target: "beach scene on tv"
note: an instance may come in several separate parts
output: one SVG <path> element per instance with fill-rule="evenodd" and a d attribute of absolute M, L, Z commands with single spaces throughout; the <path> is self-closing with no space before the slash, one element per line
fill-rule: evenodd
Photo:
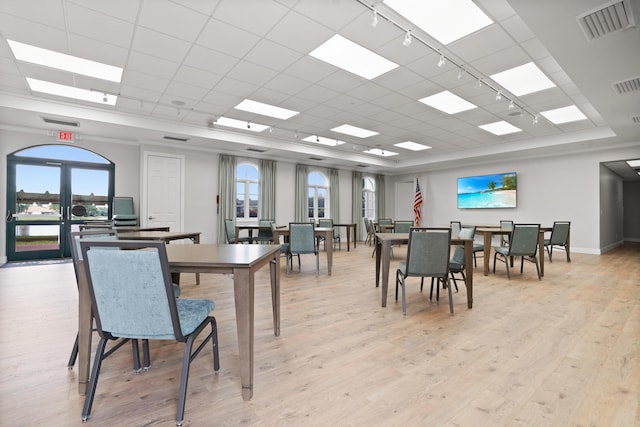
<path fill-rule="evenodd" d="M 458 208 L 516 208 L 516 172 L 458 178 Z"/>

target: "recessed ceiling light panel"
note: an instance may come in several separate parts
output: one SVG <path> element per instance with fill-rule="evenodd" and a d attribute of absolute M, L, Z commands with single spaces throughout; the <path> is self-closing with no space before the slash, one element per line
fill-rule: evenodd
<path fill-rule="evenodd" d="M 540 113 L 543 116 L 550 121 L 555 124 L 559 124 L 588 119 L 574 104 L 570 106 L 564 107 L 556 109 L 544 111 Z"/>
<path fill-rule="evenodd" d="M 299 112 L 255 101 L 249 99 L 245 99 L 233 108 L 237 109 L 262 115 L 276 118 L 284 120 L 288 119 L 300 113 Z"/>
<path fill-rule="evenodd" d="M 353 136 L 361 138 L 365 138 L 377 135 L 380 133 L 353 126 L 346 124 L 343 125 L 330 129 L 333 131 Z"/>
<path fill-rule="evenodd" d="M 419 151 L 427 149 L 431 149 L 432 147 L 410 141 L 407 141 L 403 142 L 394 144 L 394 146 L 414 151 Z"/>
<path fill-rule="evenodd" d="M 557 86 L 532 62 L 517 67 L 494 74 L 489 77 L 516 96 L 520 96 L 550 88 Z"/>
<path fill-rule="evenodd" d="M 121 68 L 53 51 L 22 43 L 11 40 L 7 41 L 16 59 L 22 61 L 83 75 L 119 83 L 121 80 L 123 69 Z"/>
<path fill-rule="evenodd" d="M 312 135 L 302 139 L 303 141 L 316 143 L 318 144 L 330 146 L 335 146 L 345 144 L 345 141 L 318 136 L 316 136 Z"/>
<path fill-rule="evenodd" d="M 223 117 L 219 117 L 214 123 L 221 126 L 234 128 L 238 129 L 247 130 L 254 132 L 260 132 L 264 130 L 269 128 L 269 126 L 256 123 Z"/>
<path fill-rule="evenodd" d="M 420 99 L 419 101 L 425 104 L 449 114 L 453 114 L 475 108 L 477 108 L 477 106 L 452 93 L 449 91 L 445 91 Z"/>
<path fill-rule="evenodd" d="M 357 75 L 366 79 L 371 80 L 398 67 L 399 65 L 337 34 L 308 54 L 311 56 Z"/>
<path fill-rule="evenodd" d="M 112 106 L 116 104 L 117 96 L 100 92 L 83 89 L 30 78 L 26 78 L 28 85 L 32 91 L 58 96 L 80 100 L 92 102 L 100 104 Z"/>
<path fill-rule="evenodd" d="M 496 122 L 478 126 L 480 128 L 484 130 L 499 136 L 502 135 L 519 132 L 523 130 L 505 121 L 500 121 Z"/>
<path fill-rule="evenodd" d="M 391 151 L 385 150 L 384 150 L 377 148 L 373 149 L 365 150 L 364 153 L 372 154 L 385 157 L 397 155 L 399 154 Z"/>

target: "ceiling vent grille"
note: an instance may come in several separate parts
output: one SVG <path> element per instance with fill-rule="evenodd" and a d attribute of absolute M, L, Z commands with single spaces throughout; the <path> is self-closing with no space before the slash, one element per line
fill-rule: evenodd
<path fill-rule="evenodd" d="M 309 160 L 320 161 L 324 161 L 325 159 L 317 157 L 309 157 Z"/>
<path fill-rule="evenodd" d="M 188 140 L 188 138 L 175 137 L 171 136 L 163 136 L 163 139 L 168 140 L 180 142 L 187 142 Z"/>
<path fill-rule="evenodd" d="M 264 153 L 266 150 L 267 152 L 267 150 L 255 148 L 247 148 L 246 150 L 248 151 L 260 153 Z"/>
<path fill-rule="evenodd" d="M 70 126 L 75 127 L 79 127 L 79 122 L 70 121 L 55 119 L 50 118 L 42 117 L 42 119 L 45 123 L 57 125 Z"/>
<path fill-rule="evenodd" d="M 616 82 L 612 84 L 614 91 L 619 94 L 625 94 L 631 92 L 640 90 L 640 75 L 639 77 L 635 77 L 627 80 Z"/>
<path fill-rule="evenodd" d="M 632 117 L 632 121 L 637 124 L 640 124 L 640 115 L 638 116 L 634 116 Z"/>
<path fill-rule="evenodd" d="M 604 5 L 597 9 L 582 14 L 577 17 L 579 24 L 587 39 L 591 40 L 599 38 L 611 33 L 621 31 L 635 26 L 635 21 L 630 6 L 629 0 L 618 0 Z"/>
<path fill-rule="evenodd" d="M 360 164 L 355 165 L 358 167 L 364 168 L 368 167 L 368 165 Z"/>

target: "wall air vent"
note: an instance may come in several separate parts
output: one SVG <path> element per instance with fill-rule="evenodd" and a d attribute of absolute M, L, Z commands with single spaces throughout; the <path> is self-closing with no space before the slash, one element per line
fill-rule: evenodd
<path fill-rule="evenodd" d="M 622 81 L 612 83 L 612 87 L 617 94 L 624 94 L 636 91 L 640 91 L 640 76 Z"/>
<path fill-rule="evenodd" d="M 368 167 L 368 165 L 360 164 L 355 165 L 358 167 L 364 168 Z"/>
<path fill-rule="evenodd" d="M 79 127 L 79 122 L 69 121 L 65 120 L 55 119 L 45 117 L 41 117 L 44 122 L 50 124 L 66 126 Z"/>
<path fill-rule="evenodd" d="M 630 0 L 617 0 L 606 4 L 588 12 L 582 14 L 577 17 L 578 22 L 587 40 L 591 40 L 599 38 L 611 33 L 621 31 L 635 26 L 635 20 L 632 14 Z"/>
<path fill-rule="evenodd" d="M 268 150 L 263 149 L 253 148 L 248 148 L 245 150 L 253 152 L 262 153 L 266 152 Z"/>
<path fill-rule="evenodd" d="M 309 157 L 309 160 L 320 161 L 326 160 L 325 159 L 317 157 Z"/>
<path fill-rule="evenodd" d="M 172 141 L 183 142 L 187 142 L 188 140 L 188 138 L 175 137 L 171 136 L 163 136 L 163 139 Z"/>

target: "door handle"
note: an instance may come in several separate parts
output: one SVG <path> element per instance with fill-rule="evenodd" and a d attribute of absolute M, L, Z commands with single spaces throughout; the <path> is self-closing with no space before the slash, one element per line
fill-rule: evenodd
<path fill-rule="evenodd" d="M 151 220 L 155 219 L 155 217 L 151 216 L 149 216 L 148 219 Z"/>

